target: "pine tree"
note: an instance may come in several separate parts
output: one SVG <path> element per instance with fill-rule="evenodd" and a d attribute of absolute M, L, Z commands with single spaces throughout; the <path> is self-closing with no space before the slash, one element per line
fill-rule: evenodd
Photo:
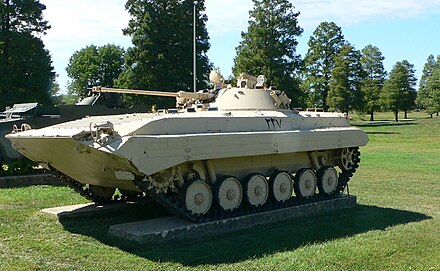
<path fill-rule="evenodd" d="M 299 25 L 297 18 L 300 12 L 296 12 L 294 7 L 288 0 L 253 0 L 254 6 L 250 13 L 249 24 L 247 32 L 242 32 L 242 40 L 236 50 L 237 54 L 234 60 L 233 72 L 236 77 L 241 73 L 245 73 L 256 76 L 261 74 L 266 76 L 268 80 L 268 85 L 276 86 L 280 89 L 286 91 L 292 100 L 293 106 L 302 106 L 303 102 L 304 96 L 299 89 L 298 73 L 301 66 L 300 56 L 296 53 L 297 39 L 303 31 Z"/>
<path fill-rule="evenodd" d="M 0 0 L 0 96 L 5 98 L 0 99 L 0 108 L 16 103 L 37 101 L 44 104 L 51 104 L 50 89 L 55 77 L 49 52 L 44 47 L 44 45 L 39 36 L 45 34 L 50 27 L 47 22 L 43 18 L 42 12 L 46 7 L 37 0 L 22 1 L 14 0 Z"/>
<path fill-rule="evenodd" d="M 440 107 L 440 56 L 438 56 L 432 68 L 431 74 L 427 77 L 426 82 L 426 90 L 428 94 L 429 99 L 428 101 L 428 105 L 427 109 L 429 114 L 437 113 L 437 117 L 439 115 Z"/>
<path fill-rule="evenodd" d="M 125 58 L 125 68 L 116 83 L 120 87 L 142 89 L 148 89 L 174 92 L 181 90 L 186 91 L 193 90 L 193 0 L 127 0 L 126 7 L 131 16 L 128 27 L 123 30 L 124 34 L 132 38 L 133 47 L 128 49 Z M 199 90 L 206 87 L 211 65 L 206 54 L 210 46 L 206 27 L 207 17 L 204 12 L 205 8 L 204 0 L 199 0 L 196 5 L 197 61 L 197 85 Z M 149 97 L 136 97 L 130 96 L 131 102 L 144 102 L 151 106 L 157 104 L 162 107 L 173 106 L 174 102 L 171 98 Z"/>
<path fill-rule="evenodd" d="M 414 65 L 409 63 L 407 60 L 403 60 L 402 63 L 405 67 L 406 68 L 406 72 L 407 84 L 404 93 L 404 97 L 401 109 L 404 111 L 404 118 L 407 119 L 407 115 L 408 111 L 414 109 L 416 105 L 415 101 L 416 101 L 417 94 L 416 87 L 417 83 L 417 79 L 415 75 Z"/>
<path fill-rule="evenodd" d="M 330 89 L 331 74 L 335 65 L 335 58 L 345 41 L 341 28 L 332 22 L 322 22 L 313 33 L 308 42 L 309 48 L 304 60 L 305 68 L 305 80 L 304 84 L 308 87 L 311 94 L 310 100 L 310 106 L 319 107 L 323 107 L 326 111 L 328 110 L 327 99 L 328 93 Z"/>
<path fill-rule="evenodd" d="M 396 122 L 398 122 L 398 114 L 399 110 L 407 111 L 413 107 L 415 103 L 415 90 L 416 78 L 414 72 L 413 65 L 408 62 L 409 61 L 404 60 L 404 61 L 396 63 L 390 73 L 388 80 L 385 81 L 384 90 L 381 96 L 381 100 L 383 105 L 394 112 Z M 405 113 L 405 118 L 407 117 Z"/>
<path fill-rule="evenodd" d="M 364 72 L 361 63 L 361 53 L 348 43 L 346 43 L 341 48 L 335 59 L 335 65 L 331 75 L 330 90 L 327 99 L 327 104 L 332 108 L 348 114 L 351 110 L 362 108 L 363 102 L 361 88 L 361 84 L 364 77 Z"/>
<path fill-rule="evenodd" d="M 363 69 L 365 72 L 365 78 L 362 83 L 362 92 L 364 97 L 365 103 L 365 108 L 366 112 L 370 114 L 370 121 L 374 121 L 374 112 L 380 109 L 380 95 L 382 91 L 386 76 L 386 72 L 384 68 L 383 63 L 384 58 L 378 47 L 367 45 L 362 51 L 362 56 L 361 61 Z"/>
<path fill-rule="evenodd" d="M 432 54 L 428 57 L 427 61 L 424 66 L 420 80 L 419 84 L 419 88 L 416 100 L 416 104 L 422 108 L 426 109 L 431 116 L 432 118 L 433 111 L 435 107 L 434 101 L 431 93 L 430 90 L 427 85 L 430 78 L 433 74 L 433 70 L 435 69 L 436 63 L 434 56 Z"/>

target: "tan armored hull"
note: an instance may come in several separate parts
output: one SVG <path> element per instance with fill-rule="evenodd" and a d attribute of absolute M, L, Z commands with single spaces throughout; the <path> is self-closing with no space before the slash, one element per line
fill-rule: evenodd
<path fill-rule="evenodd" d="M 138 123 L 144 119 L 145 124 L 138 129 L 119 135 L 118 126 L 126 130 L 122 122 L 112 125 L 116 136 L 104 135 L 112 138 L 105 145 L 96 142 L 105 137 L 90 140 L 81 140 L 91 136 L 90 125 L 98 121 L 102 122 L 103 118 L 90 118 L 49 128 L 51 132 L 40 131 L 41 135 L 33 131 L 7 136 L 22 153 L 34 160 L 44 164 L 48 164 L 79 182 L 118 188 L 135 189 L 132 180 L 117 180 L 114 171 L 129 171 L 138 174 L 151 175 L 163 170 L 188 162 L 229 159 L 240 157 L 251 157 L 255 160 L 263 159 L 280 160 L 273 166 L 285 170 L 294 171 L 298 165 L 311 163 L 309 158 L 295 165 L 291 162 L 280 168 L 280 163 L 290 155 L 297 155 L 297 153 L 340 149 L 366 145 L 368 138 L 362 130 L 350 127 L 333 127 L 321 128 L 326 124 L 340 124 L 346 120 L 340 116 L 333 114 L 308 115 L 296 113 L 291 116 L 276 114 L 272 117 L 268 111 L 264 117 L 245 115 L 239 111 L 237 117 L 228 111 L 229 116 L 222 116 L 218 113 L 204 112 L 206 113 L 184 113 L 183 115 L 163 114 L 126 115 L 121 117 L 124 123 Z M 244 169 L 248 168 L 258 172 L 263 170 L 257 166 L 250 166 L 239 162 L 234 164 Z M 190 133 L 186 130 L 196 130 L 198 133 Z M 223 173 L 229 170 L 218 167 Z M 286 130 L 295 127 L 300 128 L 295 130 Z M 70 137 L 65 134 L 72 133 Z M 204 117 L 202 121 L 197 119 Z"/>

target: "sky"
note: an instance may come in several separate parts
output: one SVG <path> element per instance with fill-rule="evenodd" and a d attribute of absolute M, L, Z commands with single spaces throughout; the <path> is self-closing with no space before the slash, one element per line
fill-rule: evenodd
<path fill-rule="evenodd" d="M 297 1 L 291 0 L 296 10 L 300 12 L 298 19 L 300 26 L 305 30 L 298 41 L 297 53 L 304 57 L 308 49 L 307 43 L 316 27 L 323 21 L 332 21 L 342 28 L 345 39 L 359 50 L 370 44 L 377 46 L 385 57 L 384 63 L 385 69 L 389 72 L 397 61 L 407 60 L 415 66 L 416 76 L 420 78 L 423 67 L 429 55 L 440 56 L 440 0 L 364 0 L 360 1 L 346 0 L 305 0 Z M 39 0 L 47 6 L 43 17 L 50 22 L 51 28 L 42 38 L 46 47 L 51 53 L 54 67 L 57 74 L 57 81 L 64 93 L 69 79 L 65 70 L 73 53 L 89 45 L 98 45 L 113 44 L 128 48 L 131 44 L 131 38 L 123 35 L 122 29 L 126 27 L 130 18 L 124 7 L 127 0 Z M 236 48 L 241 40 L 241 32 L 247 31 L 249 12 L 253 7 L 252 0 L 205 0 L 206 12 L 208 18 L 207 27 L 210 38 L 211 47 L 208 53 L 209 58 L 221 71 L 225 77 L 230 75 Z"/>

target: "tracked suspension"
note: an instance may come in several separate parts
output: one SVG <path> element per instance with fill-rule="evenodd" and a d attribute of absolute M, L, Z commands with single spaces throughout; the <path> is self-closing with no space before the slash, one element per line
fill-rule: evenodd
<path fill-rule="evenodd" d="M 331 193 L 318 193 L 308 197 L 291 197 L 287 200 L 282 202 L 272 199 L 268 199 L 264 205 L 256 207 L 248 204 L 242 204 L 233 210 L 223 210 L 217 206 L 212 206 L 208 212 L 204 214 L 194 214 L 190 211 L 186 209 L 183 197 L 178 193 L 167 193 L 161 190 L 159 192 L 140 176 L 134 179 L 134 184 L 144 193 L 136 193 L 132 195 L 119 195 L 114 193 L 109 197 L 104 197 L 95 193 L 86 185 L 74 180 L 51 167 L 52 173 L 68 186 L 88 200 L 99 203 L 106 203 L 130 201 L 144 201 L 147 199 L 153 199 L 170 211 L 181 218 L 197 223 L 206 222 L 241 216 L 256 213 L 269 211 L 322 201 L 333 199 L 341 196 L 344 192 L 350 179 L 357 170 L 360 162 L 360 153 L 358 148 L 349 148 L 351 160 L 348 167 L 338 166 L 342 169 L 338 176 L 338 184 L 336 190 Z"/>
<path fill-rule="evenodd" d="M 202 215 L 198 214 L 194 214 L 185 208 L 181 195 L 161 192 L 158 193 L 155 188 L 150 186 L 142 177 L 136 178 L 134 182 L 137 187 L 142 191 L 144 191 L 147 195 L 172 212 L 176 215 L 184 219 L 197 223 L 206 222 L 229 218 L 241 216 L 256 213 L 297 206 L 336 198 L 342 195 L 350 179 L 359 167 L 360 155 L 358 148 L 350 148 L 351 156 L 350 166 L 343 168 L 339 174 L 337 190 L 329 194 L 323 193 L 319 193 L 312 196 L 303 198 L 297 197 L 293 197 L 283 202 L 278 202 L 273 200 L 269 200 L 262 206 L 255 207 L 244 204 L 242 204 L 237 208 L 231 211 L 222 210 L 217 206 L 213 206 L 207 213 Z"/>

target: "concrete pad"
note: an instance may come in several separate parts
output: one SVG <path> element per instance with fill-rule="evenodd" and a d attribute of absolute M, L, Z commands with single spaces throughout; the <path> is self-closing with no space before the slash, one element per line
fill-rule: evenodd
<path fill-rule="evenodd" d="M 82 204 L 58 207 L 43 209 L 40 212 L 55 216 L 61 219 L 66 218 L 77 218 L 86 216 L 109 215 L 107 214 L 121 211 L 126 208 L 132 207 L 134 203 L 119 202 L 121 203 L 113 203 L 109 204 L 101 205 L 94 203 Z"/>
<path fill-rule="evenodd" d="M 354 207 L 356 204 L 356 197 L 345 195 L 335 199 L 276 210 L 217 221 L 202 223 L 194 223 L 186 221 L 176 217 L 166 217 L 144 221 L 112 225 L 109 229 L 109 234 L 118 237 L 141 244 L 158 243 L 165 243 L 174 240 L 186 240 L 200 237 L 204 237 L 221 233 L 229 232 L 252 227 L 256 225 L 265 224 L 326 212 L 341 209 Z"/>

